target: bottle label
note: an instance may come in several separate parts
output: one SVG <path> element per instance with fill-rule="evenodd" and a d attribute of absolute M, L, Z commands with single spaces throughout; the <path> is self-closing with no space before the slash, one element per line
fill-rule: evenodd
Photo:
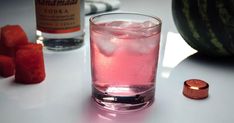
<path fill-rule="evenodd" d="M 43 32 L 50 33 L 67 33 L 77 31 L 81 30 L 80 29 L 80 0 L 35 0 L 36 9 L 36 13 L 37 29 Z"/>

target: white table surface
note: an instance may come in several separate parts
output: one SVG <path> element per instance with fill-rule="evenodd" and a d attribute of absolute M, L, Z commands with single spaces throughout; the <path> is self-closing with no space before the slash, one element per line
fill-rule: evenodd
<path fill-rule="evenodd" d="M 232 95 L 234 92 L 234 60 L 225 60 L 209 59 L 197 55 L 195 50 L 188 46 L 178 33 L 173 22 L 171 12 L 171 0 L 121 0 L 121 11 L 125 11 L 138 12 L 155 16 L 159 16 L 163 21 L 160 57 L 156 86 L 156 99 L 152 106 L 144 110 L 126 114 L 122 114 L 104 111 L 96 108 L 91 99 L 91 89 L 90 66 L 88 20 L 89 16 L 86 17 L 86 27 L 85 44 L 81 49 L 65 52 L 52 52 L 45 50 L 44 53 L 47 77 L 43 83 L 34 85 L 22 85 L 13 83 L 15 77 L 5 78 L 0 78 L 0 123 L 222 123 L 234 123 L 234 99 Z M 31 0 L 19 1 L 15 0 L 1 1 L 0 2 L 0 26 L 7 24 L 22 24 L 31 40 L 35 41 L 35 27 L 34 8 Z M 194 100 L 183 97 L 182 92 L 183 82 L 187 79 L 193 78 L 202 79 L 208 82 L 210 86 L 209 97 L 203 100 Z"/>

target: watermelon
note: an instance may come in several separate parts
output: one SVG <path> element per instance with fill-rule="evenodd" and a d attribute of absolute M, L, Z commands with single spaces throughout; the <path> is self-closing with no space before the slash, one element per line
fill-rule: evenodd
<path fill-rule="evenodd" d="M 179 32 L 184 39 L 188 44 L 199 52 L 211 56 L 234 56 L 234 1 L 232 0 L 172 0 L 172 11 L 174 22 Z"/>
<path fill-rule="evenodd" d="M 0 29 L 0 54 L 5 55 L 12 57 L 16 56 L 15 55 L 15 51 L 18 46 L 24 45 L 28 44 L 28 39 L 26 34 L 23 29 L 20 25 L 7 25 L 1 28 Z"/>
<path fill-rule="evenodd" d="M 44 60 L 43 56 L 42 45 L 41 44 L 37 44 L 29 43 L 30 44 L 20 46 L 17 48 L 15 62 L 15 67 L 16 71 L 15 76 L 15 81 L 19 83 L 26 84 L 33 84 L 40 83 L 44 80 L 46 75 L 45 73 Z"/>
<path fill-rule="evenodd" d="M 15 71 L 15 67 L 14 62 L 12 58 L 8 56 L 0 55 L 0 76 L 5 77 L 9 77 L 13 75 L 14 75 Z"/>
<path fill-rule="evenodd" d="M 0 55 L 4 55 L 12 57 L 16 56 L 15 55 L 15 48 L 8 48 L 2 45 L 1 44 L 0 42 Z"/>
<path fill-rule="evenodd" d="M 26 34 L 20 25 L 7 25 L 3 27 L 2 26 L 1 33 L 1 39 L 3 43 L 4 46 L 6 47 L 10 47 L 10 48 L 21 45 L 24 45 L 28 43 L 28 39 Z"/>

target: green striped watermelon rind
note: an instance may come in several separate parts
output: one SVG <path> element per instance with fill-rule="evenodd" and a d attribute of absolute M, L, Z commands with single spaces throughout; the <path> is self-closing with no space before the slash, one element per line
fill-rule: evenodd
<path fill-rule="evenodd" d="M 195 49 L 204 54 L 212 56 L 234 56 L 234 42 L 232 37 L 234 30 L 234 20 L 233 16 L 227 16 L 234 14 L 233 10 L 227 7 L 222 0 L 172 0 L 172 8 L 173 18 L 176 25 L 178 31 L 188 44 Z M 233 2 L 227 5 L 234 5 Z M 221 16 L 229 17 L 228 19 Z"/>

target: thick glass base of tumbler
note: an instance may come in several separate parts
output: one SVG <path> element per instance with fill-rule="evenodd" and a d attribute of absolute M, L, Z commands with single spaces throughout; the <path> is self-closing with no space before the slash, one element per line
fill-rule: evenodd
<path fill-rule="evenodd" d="M 140 110 L 145 108 L 149 106 L 153 103 L 154 99 L 155 88 L 151 86 L 144 87 L 140 86 L 130 87 L 120 87 L 122 88 L 116 87 L 109 87 L 104 90 L 111 90 L 111 88 L 117 90 L 125 90 L 124 95 L 123 94 L 109 93 L 106 91 L 100 91 L 104 89 L 99 89 L 93 86 L 93 90 L 92 94 L 93 98 L 98 105 L 100 107 L 108 110 L 120 112 L 127 112 Z M 137 90 L 145 90 L 141 92 L 139 93 L 137 93 L 136 94 Z M 129 94 L 125 94 L 128 93 L 129 90 Z"/>

